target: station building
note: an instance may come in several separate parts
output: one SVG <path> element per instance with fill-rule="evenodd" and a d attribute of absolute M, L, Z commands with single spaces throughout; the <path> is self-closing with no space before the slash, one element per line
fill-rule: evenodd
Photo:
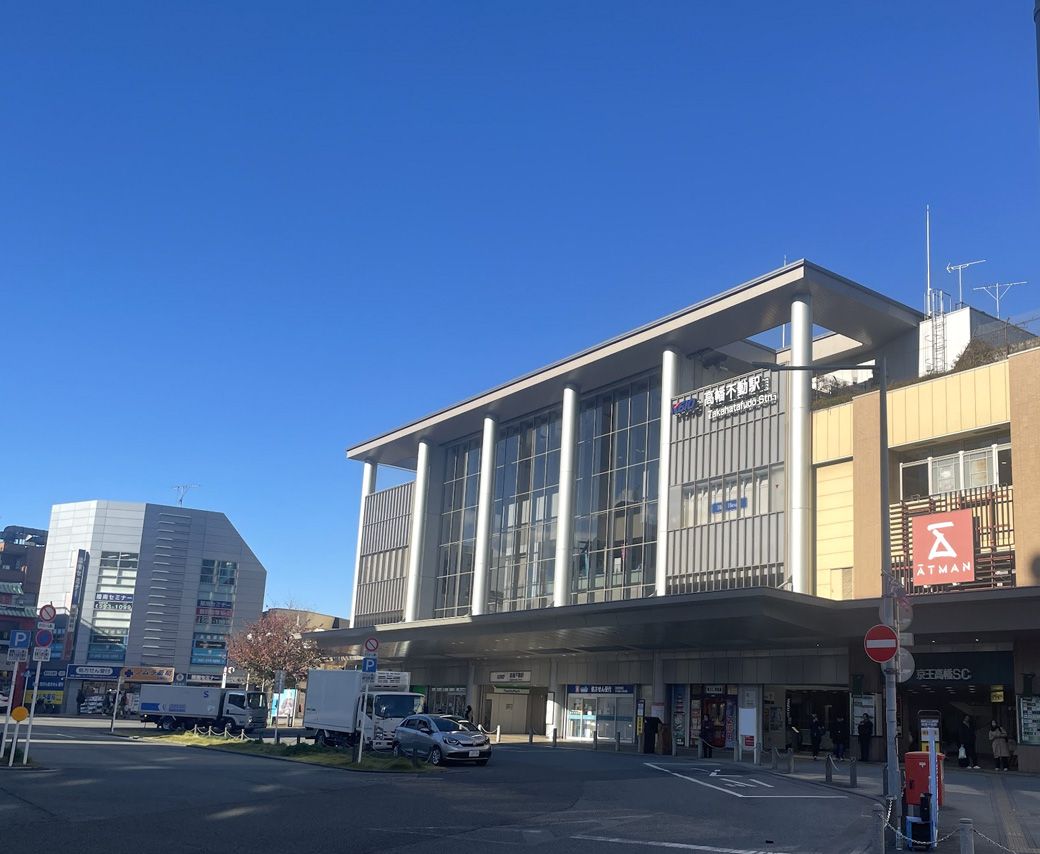
<path fill-rule="evenodd" d="M 957 725 L 965 713 L 975 717 L 982 754 L 993 717 L 1015 734 L 1019 768 L 1040 770 L 1040 700 L 1034 697 L 1033 676 L 1040 668 L 1040 480 L 1040 341 L 967 306 L 924 313 L 806 261 L 800 261 L 349 449 L 346 456 L 363 464 L 362 501 L 352 599 L 352 627 L 312 635 L 329 652 L 360 657 L 365 637 L 378 637 L 380 667 L 409 670 L 433 711 L 459 711 L 472 704 L 476 720 L 507 732 L 557 733 L 566 740 L 637 739 L 643 716 L 658 717 L 680 747 L 692 747 L 703 733 L 718 748 L 804 744 L 813 712 L 826 723 L 868 712 L 877 727 L 873 755 L 883 757 L 882 673 L 863 653 L 863 632 L 877 622 L 882 588 L 882 517 L 891 520 L 891 574 L 903 608 L 912 607 L 913 656 L 899 690 L 899 746 L 911 743 L 918 710 L 941 710 L 945 745 L 955 750 Z M 887 369 L 887 448 L 883 449 L 878 386 L 871 378 L 882 358 Z M 414 481 L 380 490 L 376 486 L 380 466 L 415 471 Z M 765 346 L 761 334 L 785 324 L 785 346 Z M 882 459 L 888 471 L 888 494 L 882 497 Z"/>

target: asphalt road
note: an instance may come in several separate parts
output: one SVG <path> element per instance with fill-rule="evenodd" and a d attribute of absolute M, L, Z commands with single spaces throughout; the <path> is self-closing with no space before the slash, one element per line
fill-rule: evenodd
<path fill-rule="evenodd" d="M 537 852 L 688 851 L 722 854 L 773 852 L 837 854 L 861 850 L 868 837 L 871 800 L 749 768 L 667 758 L 519 745 L 500 745 L 488 767 L 459 767 L 427 774 L 366 774 L 171 745 L 143 743 L 110 736 L 104 728 L 76 721 L 40 724 L 33 757 L 45 770 L 0 770 L 0 822 L 5 838 L 46 841 L 85 854 L 266 850 L 274 845 L 316 852 L 450 852 L 460 854 L 527 848 Z"/>

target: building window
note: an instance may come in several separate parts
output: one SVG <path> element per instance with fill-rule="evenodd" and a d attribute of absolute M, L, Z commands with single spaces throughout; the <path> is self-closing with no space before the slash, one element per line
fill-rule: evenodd
<path fill-rule="evenodd" d="M 475 550 L 476 524 L 481 453 L 480 440 L 475 438 L 447 448 L 445 452 L 445 471 L 441 509 L 434 613 L 436 617 L 462 616 L 469 613 Z"/>
<path fill-rule="evenodd" d="M 550 605 L 553 592 L 560 463 L 561 413 L 558 409 L 503 428 L 496 444 L 494 498 L 488 595 L 488 610 L 492 612 L 519 610 Z"/>
<path fill-rule="evenodd" d="M 783 464 L 774 464 L 732 474 L 707 479 L 684 485 L 681 494 L 681 512 L 682 528 L 779 512 L 785 508 L 785 484 Z"/>
<path fill-rule="evenodd" d="M 88 638 L 87 661 L 121 662 L 125 660 L 127 638 L 132 615 L 139 558 L 139 553 L 112 551 L 102 551 L 99 566 L 93 604 L 92 630 Z"/>
<path fill-rule="evenodd" d="M 227 640 L 225 635 L 214 633 L 205 633 L 195 632 L 193 638 L 191 664 L 205 666 L 218 666 L 223 667 L 226 663 L 226 650 Z"/>
<path fill-rule="evenodd" d="M 653 373 L 588 397 L 582 402 L 579 425 L 574 543 L 571 573 L 571 595 L 602 592 L 603 599 L 649 595 L 654 587 L 656 560 L 658 465 L 660 438 L 660 376 Z M 699 496 L 701 507 L 706 506 L 709 496 Z M 694 515 L 698 512 L 696 504 L 687 511 Z"/>
<path fill-rule="evenodd" d="M 1009 443 L 1002 443 L 900 463 L 900 496 L 903 501 L 969 489 L 1012 485 L 1011 447 Z"/>
<path fill-rule="evenodd" d="M 200 577 L 200 583 L 206 585 L 228 587 L 234 586 L 237 579 L 238 562 L 230 561 L 203 559 Z"/>

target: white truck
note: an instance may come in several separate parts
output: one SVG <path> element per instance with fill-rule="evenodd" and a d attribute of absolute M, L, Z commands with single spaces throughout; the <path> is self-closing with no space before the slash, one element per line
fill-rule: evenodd
<path fill-rule="evenodd" d="M 222 730 L 226 728 L 247 731 L 265 728 L 268 713 L 263 693 L 233 688 L 207 687 L 144 684 L 140 692 L 140 719 L 144 722 L 154 721 L 162 729 L 168 731 L 200 725 Z"/>
<path fill-rule="evenodd" d="M 365 746 L 379 750 L 392 748 L 395 730 L 402 720 L 421 711 L 424 703 L 424 695 L 409 692 L 409 674 L 385 672 L 367 674 L 354 670 L 310 670 L 308 674 L 304 721 L 304 726 L 311 731 L 316 745 L 341 746 L 355 746 L 358 733 L 363 732 Z"/>

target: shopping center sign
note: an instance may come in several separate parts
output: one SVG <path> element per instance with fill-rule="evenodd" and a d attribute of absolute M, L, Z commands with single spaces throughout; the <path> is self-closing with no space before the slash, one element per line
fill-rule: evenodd
<path fill-rule="evenodd" d="M 975 577 L 974 558 L 975 560 L 973 518 L 971 510 L 953 511 L 912 517 L 913 557 L 913 583 L 914 587 L 974 581 Z"/>

